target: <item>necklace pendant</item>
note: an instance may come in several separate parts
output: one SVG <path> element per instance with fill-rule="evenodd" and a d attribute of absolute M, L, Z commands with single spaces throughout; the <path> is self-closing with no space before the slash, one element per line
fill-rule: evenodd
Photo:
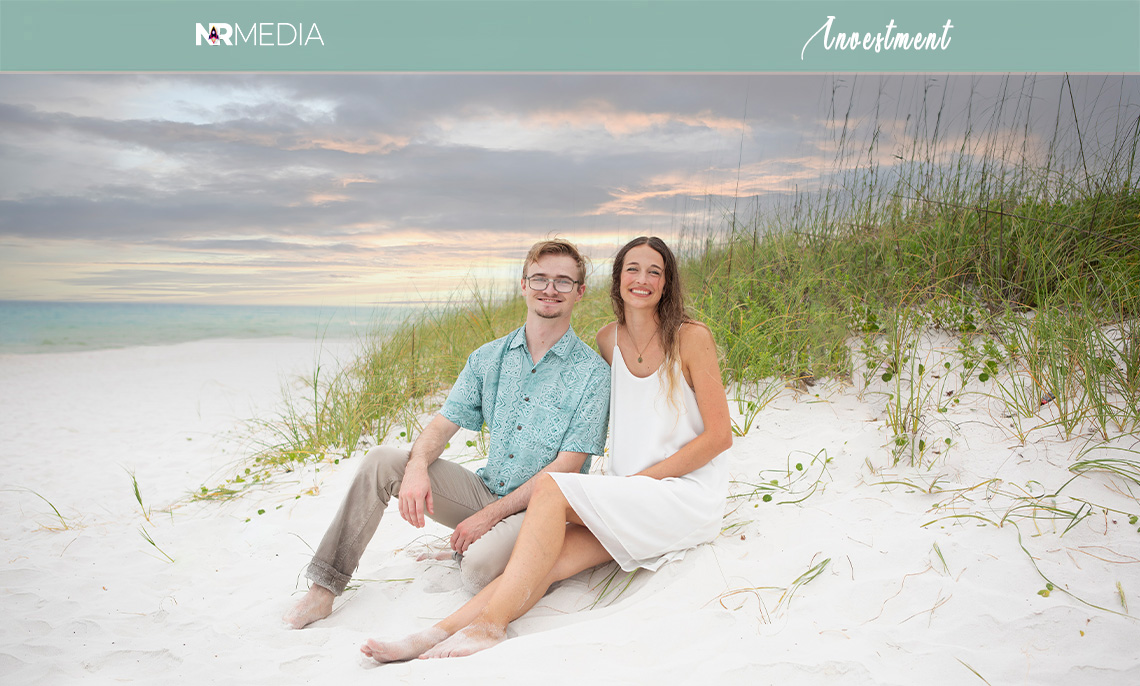
<path fill-rule="evenodd" d="M 642 356 L 639 356 L 638 358 L 638 362 L 641 363 L 643 362 L 643 360 Z"/>

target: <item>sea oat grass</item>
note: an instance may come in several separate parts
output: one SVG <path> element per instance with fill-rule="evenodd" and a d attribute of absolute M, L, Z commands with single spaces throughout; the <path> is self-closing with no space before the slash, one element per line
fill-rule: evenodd
<path fill-rule="evenodd" d="M 893 367 L 893 390 L 880 397 L 889 407 L 888 452 L 902 447 L 912 461 L 930 464 L 931 420 L 951 402 L 932 390 L 933 362 L 918 357 L 912 343 L 925 325 L 960 335 L 968 348 L 957 371 L 972 390 L 995 378 L 992 394 L 1003 399 L 1016 424 L 1038 412 L 1066 438 L 1075 438 L 1092 425 L 1102 439 L 1137 426 L 1140 403 L 1140 254 L 1140 120 L 1131 108 L 1095 99 L 1082 111 L 1060 99 L 1043 127 L 1030 76 L 984 101 L 971 99 L 960 113 L 945 111 L 947 100 L 933 97 L 934 80 L 927 80 L 889 117 L 878 105 L 867 117 L 854 112 L 855 87 L 832 90 L 827 116 L 835 123 L 819 143 L 833 154 L 831 167 L 763 203 L 709 199 L 702 218 L 676 217 L 677 247 L 692 315 L 709 325 L 720 349 L 723 378 L 741 404 L 737 433 L 746 434 L 764 400 L 747 394 L 765 379 L 777 379 L 802 390 L 822 377 L 853 381 L 852 340 L 865 335 L 887 355 L 877 363 Z M 250 479 L 309 462 L 350 457 L 363 433 L 381 442 L 400 426 L 411 440 L 418 418 L 432 411 L 475 347 L 517 327 L 526 310 L 518 295 L 480 293 L 414 314 L 395 330 L 376 333 L 365 341 L 359 356 L 331 375 L 321 366 L 282 416 L 266 424 L 275 432 Z M 604 274 L 598 274 L 575 314 L 575 330 L 587 342 L 611 315 Z M 220 497 L 245 488 L 237 479 L 215 488 L 203 487 L 203 497 Z M 980 349 L 989 338 L 1005 350 L 998 356 Z M 1102 334 L 1108 326 L 1121 332 L 1109 348 Z M 1088 118 L 1113 126 L 1090 131 Z M 1028 424 L 1014 430 L 1025 440 Z"/>
<path fill-rule="evenodd" d="M 308 464 L 339 461 L 353 456 L 356 450 L 392 437 L 410 442 L 419 431 L 419 417 L 436 409 L 444 391 L 460 373 L 469 354 L 485 342 L 505 335 L 524 322 L 526 309 L 522 297 L 497 295 L 477 291 L 465 298 L 455 297 L 445 304 L 426 307 L 392 330 L 374 330 L 361 339 L 356 357 L 341 365 L 317 363 L 312 374 L 283 386 L 284 407 L 275 418 L 255 421 L 252 432 L 259 449 L 220 485 L 202 486 L 190 496 L 196 500 L 227 500 L 244 494 L 251 486 L 262 484 L 278 474 L 293 472 Z M 577 334 L 592 345 L 598 329 L 611 318 L 608 291 L 596 281 L 588 287 L 585 299 L 576 307 L 574 323 Z M 484 455 L 485 439 L 479 441 Z"/>
<path fill-rule="evenodd" d="M 1 489 L 5 492 L 11 492 L 15 493 L 24 492 L 32 494 L 44 502 L 51 510 L 55 518 L 60 524 L 42 525 L 44 529 L 51 531 L 62 531 L 71 529 L 74 523 L 67 520 L 53 503 L 44 496 L 32 489 L 23 487 L 12 489 Z"/>
<path fill-rule="evenodd" d="M 157 544 L 150 533 L 144 525 L 140 525 L 138 530 L 142 538 L 160 554 L 161 554 L 164 559 L 170 563 L 174 563 L 176 561 L 161 548 Z"/>

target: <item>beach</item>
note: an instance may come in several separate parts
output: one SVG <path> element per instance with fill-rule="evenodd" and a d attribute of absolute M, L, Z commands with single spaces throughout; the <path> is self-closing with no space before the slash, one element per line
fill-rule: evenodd
<path fill-rule="evenodd" d="M 229 501 L 194 501 L 189 495 L 237 474 L 267 435 L 253 420 L 270 420 L 280 411 L 284 388 L 303 389 L 296 379 L 351 359 L 351 341 L 268 338 L 253 340 L 219 339 L 99 351 L 0 355 L 0 463 L 3 467 L 0 670 L 8 684 L 120 683 L 509 683 L 642 683 L 699 681 L 726 684 L 1127 684 L 1140 682 L 1140 536 L 1135 482 L 1101 470 L 1071 471 L 1073 463 L 1107 453 L 1084 428 L 1069 437 L 1048 424 L 1054 402 L 1026 420 L 1004 417 L 997 391 L 975 380 L 964 388 L 955 374 L 937 377 L 931 397 L 960 399 L 929 415 L 930 444 L 895 463 L 884 426 L 889 384 L 880 380 L 820 381 L 797 390 L 783 389 L 753 416 L 730 402 L 741 435 L 726 458 L 735 481 L 721 536 L 655 573 L 609 576 L 611 565 L 561 583 L 511 630 L 511 640 L 472 657 L 375 666 L 358 653 L 365 638 L 398 638 L 431 625 L 469 598 L 454 562 L 418 558 L 445 549 L 447 529 L 433 523 L 418 531 L 401 520 L 393 504 L 333 615 L 297 632 L 285 629 L 280 618 L 305 588 L 304 567 L 338 505 L 358 460 L 332 459 L 282 475 Z M 928 336 L 922 345 L 932 370 L 953 342 Z M 478 465 L 462 431 L 444 456 Z"/>

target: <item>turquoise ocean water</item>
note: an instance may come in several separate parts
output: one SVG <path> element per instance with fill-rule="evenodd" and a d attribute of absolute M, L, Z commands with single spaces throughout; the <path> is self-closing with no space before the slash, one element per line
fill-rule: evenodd
<path fill-rule="evenodd" d="M 285 336 L 315 340 L 355 338 L 377 328 L 386 329 L 398 324 L 408 312 L 401 308 L 315 307 L 302 306 L 117 303 L 89 303 L 0 301 L 0 353 L 26 354 L 119 348 L 140 345 L 161 345 L 215 338 L 236 338 L 241 339 Z"/>

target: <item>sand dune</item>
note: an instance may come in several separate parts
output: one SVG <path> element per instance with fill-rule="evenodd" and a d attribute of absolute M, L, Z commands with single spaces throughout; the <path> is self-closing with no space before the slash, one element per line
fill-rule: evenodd
<path fill-rule="evenodd" d="M 352 459 L 295 472 L 232 502 L 190 502 L 185 496 L 200 485 L 215 483 L 254 449 L 247 418 L 273 416 L 285 377 L 310 372 L 319 353 L 312 341 L 215 341 L 111 351 L 0 357 L 0 463 L 3 467 L 0 672 L 12 684 L 107 683 L 439 683 L 450 677 L 468 683 L 613 683 L 970 684 L 1140 684 L 1140 579 L 1140 537 L 1135 483 L 1099 471 L 1080 475 L 1054 499 L 1039 499 L 1075 477 L 1069 468 L 1089 442 L 1084 431 L 1067 440 L 1051 427 L 1020 438 L 992 392 L 964 393 L 949 373 L 936 392 L 953 391 L 962 401 L 928 418 L 929 443 L 920 464 L 893 463 L 884 426 L 885 387 L 820 383 L 803 393 L 781 392 L 733 447 L 731 469 L 738 483 L 719 539 L 655 573 L 641 573 L 601 599 L 605 567 L 564 582 L 513 627 L 514 639 L 470 658 L 375 666 L 361 659 L 357 647 L 367 637 L 394 638 L 430 625 L 468 598 L 451 562 L 416 561 L 424 551 L 441 549 L 442 526 L 416 531 L 394 516 L 386 518 L 358 573 L 359 579 L 328 618 L 302 631 L 284 631 L 279 618 L 304 586 L 302 571 L 355 467 Z M 1074 509 L 1086 501 L 1089 515 L 1070 529 L 1042 506 Z M 129 471 L 137 479 L 150 519 L 136 503 Z M 1049 421 L 1049 404 L 1019 429 Z M 326 342 L 325 363 L 349 351 Z M 449 458 L 473 458 L 458 439 Z M 932 340 L 927 354 L 937 356 L 942 342 Z M 1044 574 L 1057 585 L 1046 597 Z"/>

